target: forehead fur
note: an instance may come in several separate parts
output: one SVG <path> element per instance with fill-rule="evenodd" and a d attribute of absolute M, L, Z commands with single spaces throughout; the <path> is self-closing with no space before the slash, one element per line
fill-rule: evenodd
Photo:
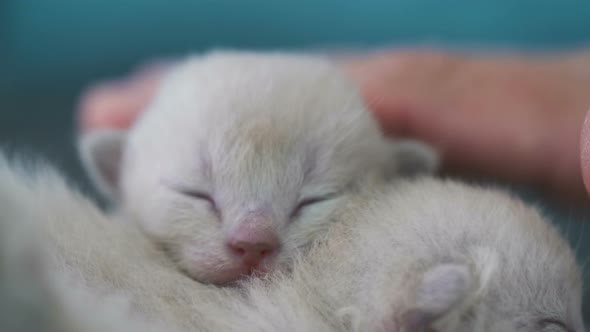
<path fill-rule="evenodd" d="M 187 113 L 195 114 L 195 120 L 202 120 L 213 135 L 217 132 L 223 132 L 227 134 L 230 128 L 260 126 L 273 127 L 277 133 L 296 135 L 327 134 L 329 130 L 350 130 L 374 125 L 369 117 L 354 85 L 350 82 L 330 63 L 320 59 L 294 55 L 274 54 L 266 55 L 243 53 L 214 53 L 203 58 L 189 59 L 171 75 L 163 88 L 162 94 L 165 104 L 174 108 L 185 117 Z"/>
<path fill-rule="evenodd" d="M 190 58 L 176 68 L 164 82 L 155 100 L 137 123 L 131 134 L 130 150 L 139 150 L 138 155 L 168 155 L 172 158 L 183 158 L 183 164 L 195 164 L 184 160 L 193 156 L 197 160 L 208 160 L 215 171 L 219 165 L 229 167 L 228 162 L 261 156 L 260 152 L 276 166 L 277 162 L 300 161 L 304 164 L 312 158 L 320 165 L 306 165 L 321 167 L 321 162 L 328 163 L 338 160 L 354 164 L 349 157 L 353 156 L 366 163 L 383 157 L 379 149 L 382 137 L 378 126 L 367 110 L 355 86 L 331 63 L 322 59 L 298 55 L 241 53 L 214 53 L 201 57 Z M 343 168 L 353 167 L 343 163 Z"/>

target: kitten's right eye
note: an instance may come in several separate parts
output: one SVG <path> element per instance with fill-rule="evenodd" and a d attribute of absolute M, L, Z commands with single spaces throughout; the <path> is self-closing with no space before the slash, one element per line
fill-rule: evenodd
<path fill-rule="evenodd" d="M 211 194 L 205 191 L 201 190 L 188 188 L 185 186 L 178 184 L 178 182 L 167 179 L 161 179 L 162 183 L 171 190 L 175 192 L 190 198 L 198 200 L 205 201 L 209 203 L 211 209 L 217 214 L 220 214 L 216 203 Z"/>
<path fill-rule="evenodd" d="M 206 192 L 197 190 L 183 189 L 179 190 L 179 192 L 183 195 L 200 200 L 207 201 L 216 212 L 217 210 L 216 204 L 215 202 L 211 195 Z"/>
<path fill-rule="evenodd" d="M 191 190 L 180 190 L 180 192 L 184 195 L 194 198 L 202 200 L 206 200 L 212 202 L 212 199 L 210 195 L 205 192 L 201 191 Z"/>

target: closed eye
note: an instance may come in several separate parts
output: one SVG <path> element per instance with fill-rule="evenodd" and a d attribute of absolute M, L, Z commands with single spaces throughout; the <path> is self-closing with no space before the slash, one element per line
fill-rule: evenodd
<path fill-rule="evenodd" d="M 189 190 L 185 189 L 183 190 L 179 190 L 179 192 L 186 196 L 202 200 L 206 200 L 212 202 L 213 200 L 209 194 L 205 192 L 196 190 Z"/>
<path fill-rule="evenodd" d="M 217 208 L 215 200 L 213 199 L 211 195 L 204 191 L 195 190 L 189 189 L 177 189 L 178 192 L 188 197 L 208 202 L 213 210 L 217 211 Z"/>
<path fill-rule="evenodd" d="M 292 218 L 299 216 L 302 210 L 314 204 L 320 203 L 333 198 L 337 195 L 333 194 L 328 194 L 326 195 L 309 197 L 301 200 L 294 209 L 290 216 Z"/>
<path fill-rule="evenodd" d="M 216 203 L 211 194 L 205 191 L 201 190 L 188 188 L 182 185 L 179 185 L 178 182 L 163 178 L 165 179 L 160 180 L 162 184 L 175 192 L 183 195 L 187 197 L 199 200 L 208 202 L 211 208 L 215 213 L 219 214 L 219 211 L 217 207 Z"/>

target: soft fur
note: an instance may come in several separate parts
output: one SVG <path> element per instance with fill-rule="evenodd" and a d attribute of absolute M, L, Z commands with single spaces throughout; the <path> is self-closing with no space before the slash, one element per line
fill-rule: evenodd
<path fill-rule="evenodd" d="M 276 234 L 280 241 L 281 249 L 263 262 L 265 271 L 290 261 L 316 237 L 324 232 L 331 215 L 338 207 L 344 194 L 355 186 L 357 181 L 370 174 L 388 178 L 400 173 L 431 172 L 438 163 L 433 151 L 415 142 L 402 142 L 384 138 L 376 121 L 367 110 L 355 85 L 329 61 L 309 56 L 277 53 L 214 52 L 182 61 L 166 78 L 153 102 L 128 132 L 97 131 L 87 134 L 81 138 L 81 153 L 90 174 L 99 188 L 116 202 L 124 219 L 136 221 L 145 233 L 165 248 L 182 269 L 199 281 L 223 284 L 234 281 L 247 273 L 239 258 L 228 250 L 228 237 L 238 229 L 251 226 L 254 232 Z"/>
<path fill-rule="evenodd" d="M 0 308 L 7 308 L 2 313 L 2 331 L 26 330 L 71 332 L 126 331 L 212 331 L 328 331 L 329 325 L 298 297 L 301 293 L 286 291 L 278 297 L 249 302 L 237 288 L 219 288 L 198 283 L 177 270 L 172 262 L 132 225 L 124 224 L 106 217 L 88 200 L 68 187 L 57 173 L 43 164 L 19 163 L 11 165 L 0 155 L 0 243 L 1 285 Z M 260 294 L 267 293 L 261 287 Z"/>
<path fill-rule="evenodd" d="M 381 186 L 371 183 L 347 194 L 325 235 L 319 237 L 306 256 L 298 257 L 292 273 L 286 274 L 276 271 L 265 279 L 244 280 L 242 288 L 223 288 L 197 283 L 176 270 L 172 263 L 131 225 L 117 223 L 104 216 L 85 198 L 69 189 L 60 177 L 45 166 L 25 171 L 0 159 L 0 208 L 2 212 L 0 240 L 3 283 L 10 296 L 0 296 L 3 306 L 22 310 L 18 314 L 6 315 L 6 324 L 17 324 L 24 313 L 34 317 L 48 317 L 37 331 L 100 331 L 101 327 L 113 331 L 317 331 L 409 331 L 478 332 L 584 331 L 581 315 L 581 277 L 570 248 L 555 230 L 533 209 L 499 191 L 473 187 L 451 181 L 420 179 Z"/>

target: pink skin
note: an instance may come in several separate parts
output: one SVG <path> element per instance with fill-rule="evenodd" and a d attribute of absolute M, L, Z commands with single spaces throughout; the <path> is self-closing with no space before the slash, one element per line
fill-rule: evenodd
<path fill-rule="evenodd" d="M 228 247 L 234 256 L 239 257 L 243 265 L 249 268 L 256 269 L 265 263 L 273 257 L 280 245 L 279 238 L 268 218 L 259 218 L 255 216 L 242 221 L 234 228 L 229 232 L 228 239 Z"/>
<path fill-rule="evenodd" d="M 221 256 L 213 255 L 209 252 L 205 252 L 198 246 L 192 248 L 188 254 L 189 257 L 193 255 L 198 256 L 201 268 L 212 272 L 207 278 L 212 282 L 219 285 L 228 285 L 239 280 L 244 276 L 259 275 L 264 275 L 271 269 L 276 255 L 280 247 L 280 240 L 269 219 L 250 218 L 237 223 L 235 227 L 230 229 L 227 233 L 226 241 L 227 252 Z"/>
<path fill-rule="evenodd" d="M 539 187 L 552 196 L 564 201 L 569 208 L 574 200 L 586 204 L 588 196 L 583 185 L 578 144 L 583 120 L 590 103 L 590 53 L 533 55 L 527 56 L 507 55 L 477 56 L 432 52 L 400 52 L 374 56 L 349 62 L 346 68 L 360 84 L 366 100 L 387 131 L 395 135 L 419 138 L 437 146 L 442 153 L 444 170 L 454 174 L 479 176 Z"/>
<path fill-rule="evenodd" d="M 590 180 L 588 120 L 582 129 L 583 120 L 590 103 L 590 53 L 565 54 L 543 57 L 496 56 L 492 57 L 465 56 L 431 51 L 386 52 L 373 56 L 346 59 L 342 61 L 343 68 L 359 85 L 367 102 L 387 132 L 394 135 L 418 138 L 437 146 L 443 153 L 443 167 L 453 174 L 483 176 L 510 182 L 537 186 L 569 204 L 575 200 L 587 204 L 587 190 Z M 103 83 L 91 88 L 82 97 L 80 105 L 80 125 L 82 132 L 100 128 L 127 128 L 150 100 L 167 65 L 145 66 L 127 79 Z"/>
<path fill-rule="evenodd" d="M 105 128 L 124 129 L 128 128 L 151 100 L 159 84 L 161 78 L 167 71 L 171 64 L 167 62 L 154 62 L 140 67 L 131 76 L 125 79 L 119 79 L 111 80 L 95 84 L 88 89 L 82 94 L 78 108 L 80 109 L 79 116 L 79 122 L 81 131 L 89 131 L 95 129 Z"/>
<path fill-rule="evenodd" d="M 211 260 L 204 260 L 200 263 L 204 269 L 214 271 L 214 275 L 210 275 L 209 278 L 211 282 L 217 285 L 230 285 L 237 281 L 239 281 L 242 277 L 254 275 L 260 275 L 266 273 L 268 270 L 267 265 L 261 264 L 254 269 L 250 266 L 243 264 L 236 264 L 232 263 L 228 265 L 223 264 L 220 269 L 220 261 L 215 257 L 211 257 Z"/>

